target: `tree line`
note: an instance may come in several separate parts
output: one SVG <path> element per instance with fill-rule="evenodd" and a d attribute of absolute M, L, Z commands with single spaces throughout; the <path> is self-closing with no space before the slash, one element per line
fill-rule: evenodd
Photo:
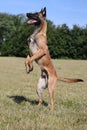
<path fill-rule="evenodd" d="M 48 20 L 47 21 L 48 26 L 47 31 L 47 36 L 48 46 L 50 51 L 51 57 L 55 59 L 59 58 L 63 58 L 80 59 L 87 59 L 87 25 L 86 25 L 83 27 L 81 27 L 77 25 L 73 25 L 72 29 L 71 29 L 65 24 L 60 25 L 56 26 L 54 25 L 52 21 Z M 12 15 L 4 13 L 0 13 L 0 56 L 13 56 L 22 57 L 26 57 L 29 52 L 27 41 L 28 36 L 32 34 L 34 29 L 34 26 L 31 26 L 27 25 L 27 21 L 26 16 L 22 14 L 16 15 Z"/>

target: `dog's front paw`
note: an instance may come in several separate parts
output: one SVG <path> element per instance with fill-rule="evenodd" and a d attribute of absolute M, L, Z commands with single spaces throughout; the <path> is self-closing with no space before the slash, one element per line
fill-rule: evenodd
<path fill-rule="evenodd" d="M 30 65 L 26 66 L 26 73 L 29 74 L 32 70 L 33 72 L 33 66 L 28 66 Z"/>
<path fill-rule="evenodd" d="M 33 63 L 31 61 L 31 56 L 30 58 L 29 54 L 25 60 L 26 73 L 29 74 L 33 69 Z"/>

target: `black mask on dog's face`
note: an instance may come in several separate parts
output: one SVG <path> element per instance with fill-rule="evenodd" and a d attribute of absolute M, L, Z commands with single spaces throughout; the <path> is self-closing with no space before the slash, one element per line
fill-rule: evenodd
<path fill-rule="evenodd" d="M 46 19 L 46 6 L 43 10 L 42 8 L 40 12 L 32 13 L 27 13 L 26 15 L 29 19 L 27 23 L 30 25 L 32 24 L 39 25 L 40 25 L 42 20 Z"/>

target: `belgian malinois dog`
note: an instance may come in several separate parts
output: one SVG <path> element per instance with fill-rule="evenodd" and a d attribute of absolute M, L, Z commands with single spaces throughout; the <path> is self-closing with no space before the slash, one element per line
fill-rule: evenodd
<path fill-rule="evenodd" d="M 27 13 L 27 15 L 28 19 L 29 19 L 27 23 L 30 24 L 28 25 L 34 24 L 36 28 L 32 35 L 28 38 L 29 51 L 30 53 L 27 57 L 25 61 L 25 64 L 27 73 L 28 73 L 33 70 L 33 66 L 32 62 L 35 61 L 36 61 L 36 63 L 40 66 L 41 72 L 41 76 L 38 82 L 37 87 L 37 93 L 39 97 L 39 104 L 37 105 L 41 105 L 43 102 L 43 98 L 42 93 L 45 88 L 48 88 L 50 97 L 51 106 L 51 110 L 55 109 L 54 108 L 54 88 L 56 84 L 56 81 L 59 80 L 64 81 L 70 83 L 77 82 L 81 82 L 84 80 L 80 79 L 76 79 L 62 78 L 57 76 L 57 73 L 52 62 L 48 48 L 47 43 L 47 38 L 46 34 L 47 30 L 46 13 L 46 8 L 43 9 L 42 8 L 40 12 L 31 13 Z"/>

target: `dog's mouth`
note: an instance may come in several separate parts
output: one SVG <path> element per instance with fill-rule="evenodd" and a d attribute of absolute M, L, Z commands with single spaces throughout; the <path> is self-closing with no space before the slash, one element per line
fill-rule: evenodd
<path fill-rule="evenodd" d="M 37 23 L 37 20 L 31 19 L 26 22 L 29 24 L 29 25 Z"/>
<path fill-rule="evenodd" d="M 27 24 L 28 23 L 29 25 L 36 24 L 34 25 L 40 24 L 40 20 L 38 16 L 38 13 L 33 13 L 35 14 L 31 13 L 27 13 L 26 15 L 28 18 Z"/>

